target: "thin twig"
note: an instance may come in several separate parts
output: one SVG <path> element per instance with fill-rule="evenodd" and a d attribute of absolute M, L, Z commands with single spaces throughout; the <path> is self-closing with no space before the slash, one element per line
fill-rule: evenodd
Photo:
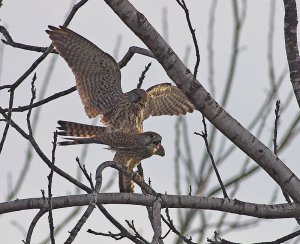
<path fill-rule="evenodd" d="M 96 172 L 96 178 L 95 176 L 96 181 L 95 186 L 93 190 L 91 199 L 89 204 L 86 210 L 82 216 L 74 227 L 70 232 L 70 234 L 68 238 L 65 243 L 68 244 L 72 243 L 75 239 L 78 233 L 93 211 L 94 210 L 97 203 L 97 197 L 102 185 L 102 172 L 105 167 L 102 163 L 97 169 Z"/>
<path fill-rule="evenodd" d="M 279 116 L 280 104 L 280 100 L 277 100 L 276 103 L 275 114 L 274 131 L 273 146 L 274 144 L 274 154 L 277 155 L 278 151 L 277 138 L 278 126 L 280 115 Z M 291 203 L 291 200 L 288 194 L 280 187 L 285 198 L 288 203 Z"/>
<path fill-rule="evenodd" d="M 97 206 L 98 208 L 103 214 L 115 227 L 119 229 L 120 233 L 122 236 L 127 238 L 133 242 L 137 244 L 143 244 L 144 242 L 140 241 L 142 240 L 137 239 L 137 237 L 128 232 L 125 227 L 122 226 L 101 204 L 98 204 Z"/>
<path fill-rule="evenodd" d="M 200 62 L 200 54 L 197 39 L 195 33 L 195 29 L 193 29 L 190 18 L 189 11 L 189 10 L 186 5 L 184 0 L 176 0 L 177 2 L 181 7 L 184 11 L 186 16 L 186 18 L 190 32 L 191 32 L 195 48 L 196 56 L 196 63 L 194 69 L 194 73 L 193 80 L 196 80 L 197 76 L 198 69 Z"/>
<path fill-rule="evenodd" d="M 56 236 L 60 231 L 64 230 L 68 223 L 70 222 L 78 215 L 81 208 L 82 207 L 74 207 L 74 209 L 62 220 L 61 220 L 59 224 L 56 224 L 54 231 L 54 236 Z M 40 241 L 40 244 L 49 243 L 51 237 L 49 236 L 47 236 L 44 240 Z"/>
<path fill-rule="evenodd" d="M 25 161 L 21 170 L 19 174 L 18 178 L 14 187 L 10 192 L 8 196 L 8 200 L 14 199 L 16 195 L 17 195 L 23 184 L 23 183 L 26 179 L 27 174 L 30 168 L 31 163 L 33 158 L 33 149 L 30 143 L 28 141 L 25 159 Z M 52 73 L 53 73 L 55 61 L 57 60 L 55 56 L 52 56 L 50 60 L 45 77 L 42 83 L 43 85 L 39 93 L 38 100 L 40 100 L 44 98 L 50 79 Z M 32 130 L 32 138 L 37 127 L 41 110 L 41 107 L 38 107 L 35 111 L 30 121 L 29 131 Z M 30 110 L 33 106 L 28 105 L 28 106 Z M 14 108 L 11 110 L 14 111 Z"/>
<path fill-rule="evenodd" d="M 91 174 L 88 174 L 87 169 L 86 171 L 85 165 L 81 165 L 80 161 L 78 157 L 76 157 L 76 161 L 80 169 L 83 173 L 89 182 L 90 184 L 91 189 L 94 190 L 95 190 L 94 187 L 93 180 L 92 182 Z"/>
<path fill-rule="evenodd" d="M 127 65 L 127 64 L 131 59 L 135 53 L 137 53 L 146 56 L 150 57 L 155 58 L 155 57 L 152 52 L 147 49 L 142 48 L 134 46 L 133 46 L 129 48 L 129 49 L 122 59 L 122 60 L 118 62 L 120 69 Z"/>
<path fill-rule="evenodd" d="M 150 243 L 143 238 L 138 232 L 135 227 L 133 219 L 131 222 L 127 220 L 124 221 L 127 223 L 127 224 L 133 231 L 136 237 L 145 243 L 150 244 Z"/>
<path fill-rule="evenodd" d="M 258 242 L 252 244 L 278 244 L 285 243 L 290 240 L 298 236 L 300 236 L 300 230 L 298 230 L 292 233 L 282 237 L 276 240 L 267 242 Z M 214 240 L 208 239 L 208 242 L 214 244 L 241 244 L 239 243 L 233 242 L 220 238 L 216 235 L 214 238 Z"/>
<path fill-rule="evenodd" d="M 26 70 L 23 75 L 20 76 L 19 79 L 12 84 L 11 87 L 12 90 L 16 89 L 28 76 L 31 72 L 32 73 L 35 68 L 46 58 L 48 54 L 52 51 L 53 47 L 52 45 L 49 45 L 43 54 Z M 63 25 L 65 27 L 69 24 L 72 19 L 79 8 L 83 6 L 88 0 L 81 0 L 81 1 L 76 4 L 75 4 L 66 20 Z"/>
<path fill-rule="evenodd" d="M 141 88 L 142 85 L 145 78 L 145 76 L 150 67 L 152 63 L 151 62 L 146 66 L 145 67 L 145 68 L 142 72 L 140 78 L 139 76 L 139 81 L 137 87 L 137 88 Z"/>
<path fill-rule="evenodd" d="M 29 106 L 31 107 L 33 103 L 33 102 L 36 97 L 36 91 L 34 83 L 36 79 L 36 73 L 34 73 L 34 75 L 32 79 L 31 86 L 31 93 L 32 95 Z M 30 124 L 30 119 L 32 108 L 31 108 L 28 110 L 27 117 L 27 125 L 30 137 L 31 136 L 33 135 L 32 131 L 31 122 Z"/>
<path fill-rule="evenodd" d="M 42 209 L 35 215 L 35 216 L 32 221 L 29 227 L 26 238 L 26 242 L 24 243 L 29 244 L 31 243 L 31 239 L 33 231 L 38 221 L 47 211 L 48 210 Z"/>
<path fill-rule="evenodd" d="M 6 124 L 3 132 L 1 141 L 0 142 L 0 154 L 1 154 L 6 138 L 10 125 L 12 114 L 12 110 L 14 98 L 14 93 L 15 89 L 11 89 L 10 91 L 10 95 L 9 102 L 8 111 L 6 120 Z"/>
<path fill-rule="evenodd" d="M 202 113 L 202 122 L 204 126 L 204 132 L 200 133 L 195 132 L 194 134 L 199 135 L 203 138 L 206 146 L 207 152 L 211 160 L 211 162 L 212 164 L 218 179 L 220 186 L 221 186 L 224 198 L 228 198 L 228 195 L 225 188 L 219 173 L 217 168 L 212 154 L 209 148 L 208 140 L 207 137 L 208 137 L 206 124 L 204 115 Z"/>
<path fill-rule="evenodd" d="M 161 239 L 165 239 L 169 234 L 171 232 L 171 228 L 169 228 L 169 229 L 166 233 L 166 234 L 161 237 Z"/>
<path fill-rule="evenodd" d="M 6 39 L 7 40 L 1 39 L 1 40 L 3 43 L 12 47 L 21 49 L 31 51 L 40 52 L 44 53 L 47 49 L 49 47 L 41 47 L 24 44 L 13 41 L 13 40 L 7 29 L 3 26 L 0 25 L 0 31 Z M 56 53 L 57 55 L 57 51 L 53 50 L 49 51 L 52 53 Z"/>
<path fill-rule="evenodd" d="M 49 102 L 57 99 L 58 98 L 62 97 L 71 93 L 77 90 L 76 86 L 74 86 L 68 89 L 54 94 L 46 98 L 34 103 L 28 105 L 16 107 L 17 108 L 12 108 L 12 112 L 23 112 L 36 107 L 40 106 Z M 6 108 L 2 110 L 4 111 L 2 112 L 7 112 L 8 110 L 8 108 Z"/>
<path fill-rule="evenodd" d="M 173 221 L 170 217 L 168 208 L 166 208 L 165 213 L 166 211 L 167 220 L 162 214 L 161 217 L 162 219 L 172 231 L 173 232 L 181 239 L 186 243 L 191 244 L 197 244 L 193 242 L 192 241 L 192 237 L 189 238 L 189 239 L 182 235 L 175 227 L 173 223 Z"/>
<path fill-rule="evenodd" d="M 274 153 L 276 156 L 278 152 L 277 151 L 278 148 L 277 141 L 278 124 L 280 115 L 279 114 L 280 104 L 280 100 L 277 100 L 276 103 L 275 114 L 274 131 L 273 146 L 274 144 Z"/>
<path fill-rule="evenodd" d="M 120 240 L 124 238 L 126 237 L 121 233 L 122 232 L 115 234 L 109 231 L 108 233 L 98 232 L 94 231 L 90 229 L 88 229 L 87 232 L 91 234 L 103 236 L 110 237 L 116 240 Z"/>
<path fill-rule="evenodd" d="M 42 61 L 46 58 L 48 54 L 52 51 L 53 47 L 51 44 L 40 57 L 34 62 L 32 64 L 12 85 L 10 85 L 10 96 L 8 110 L 6 126 L 5 126 L 4 130 L 0 144 L 0 153 L 1 153 L 8 131 L 11 119 L 13 103 L 14 96 L 14 92 L 17 87 L 29 76 Z M 80 2 L 75 5 L 74 6 L 63 26 L 67 26 L 70 22 L 79 8 L 85 4 L 88 0 L 81 0 Z M 2 29 L 5 27 L 1 28 Z"/>
<path fill-rule="evenodd" d="M 51 244 L 55 244 L 54 232 L 54 228 L 52 210 L 52 185 L 54 168 L 53 167 L 55 163 L 55 154 L 57 142 L 57 131 L 55 131 L 54 134 L 53 139 L 54 137 L 52 153 L 52 158 L 51 162 L 52 162 L 50 173 L 48 177 L 48 204 L 49 208 L 48 209 L 49 213 L 48 218 L 50 233 Z"/>
<path fill-rule="evenodd" d="M 12 127 L 16 129 L 18 133 L 20 133 L 22 137 L 23 137 L 30 142 L 32 146 L 40 157 L 47 165 L 50 169 L 51 167 L 51 162 L 42 151 L 33 137 L 29 136 L 28 134 L 24 132 L 24 130 L 19 127 L 12 119 L 10 122 L 10 123 Z M 54 171 L 58 174 L 74 184 L 83 190 L 90 193 L 92 191 L 90 188 L 83 184 L 78 181 L 56 166 L 54 164 Z M 7 122 L 8 119 L 8 115 L 7 114 L 3 112 L 2 108 L 0 106 L 0 112 Z"/>

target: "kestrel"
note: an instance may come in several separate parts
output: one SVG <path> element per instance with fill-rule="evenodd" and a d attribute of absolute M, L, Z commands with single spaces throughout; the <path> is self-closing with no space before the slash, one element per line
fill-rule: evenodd
<path fill-rule="evenodd" d="M 65 60 L 73 72 L 75 76 L 77 88 L 87 115 L 91 118 L 99 115 L 103 123 L 112 131 L 136 132 L 138 133 L 143 131 L 143 121 L 150 116 L 169 115 L 181 115 L 194 111 L 194 106 L 180 89 L 168 83 L 163 83 L 152 87 L 147 90 L 139 89 L 134 89 L 124 94 L 121 87 L 121 74 L 120 69 L 116 61 L 108 54 L 104 52 L 94 44 L 78 34 L 67 28 L 60 26 L 60 28 L 49 26 L 49 30 L 45 31 L 48 33 L 53 45 L 57 51 Z"/>
<path fill-rule="evenodd" d="M 91 42 L 69 29 L 65 27 L 60 26 L 60 28 L 49 26 L 48 34 L 56 51 L 63 57 L 75 75 L 76 85 L 87 115 L 91 118 L 99 115 L 102 121 L 107 127 L 107 132 L 118 132 L 139 133 L 143 132 L 143 121 L 150 116 L 169 115 L 181 115 L 194 111 L 194 106 L 180 89 L 167 83 L 163 83 L 152 87 L 147 90 L 137 89 L 124 93 L 121 87 L 121 74 L 120 69 L 116 61 L 108 54 L 103 51 Z M 129 157 L 131 153 L 117 150 L 115 159 L 125 165 L 129 165 L 129 168 L 133 168 L 137 164 L 136 157 Z"/>
<path fill-rule="evenodd" d="M 155 155 L 164 156 L 165 152 L 161 142 L 162 139 L 160 135 L 154 132 L 134 133 L 126 133 L 117 131 L 115 132 L 108 132 L 106 127 L 95 126 L 66 121 L 58 121 L 59 126 L 59 130 L 58 134 L 64 136 L 71 136 L 65 139 L 68 140 L 58 143 L 61 145 L 69 145 L 82 144 L 95 143 L 108 145 L 112 149 L 117 151 L 113 160 L 121 165 L 125 168 L 131 170 L 143 160 L 150 157 L 155 154 Z M 132 180 L 121 172 L 119 170 L 119 184 L 120 192 L 134 192 L 134 184 Z"/>

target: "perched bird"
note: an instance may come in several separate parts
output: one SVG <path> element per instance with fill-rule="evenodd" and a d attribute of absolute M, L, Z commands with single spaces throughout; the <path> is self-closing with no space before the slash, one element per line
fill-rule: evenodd
<path fill-rule="evenodd" d="M 143 133 L 143 121 L 150 116 L 171 115 L 182 115 L 194 111 L 194 106 L 182 92 L 177 87 L 167 83 L 163 83 L 152 87 L 147 90 L 139 89 L 134 89 L 128 92 L 124 93 L 121 87 L 121 74 L 120 69 L 117 63 L 111 56 L 83 37 L 69 29 L 61 26 L 59 27 L 48 26 L 50 30 L 46 30 L 56 51 L 63 57 L 71 69 L 75 76 L 77 89 L 85 109 L 86 114 L 91 118 L 99 115 L 101 120 L 106 127 L 107 132 L 116 132 Z M 140 158 L 126 151 L 117 149 L 115 158 L 119 163 L 123 160 L 122 165 L 128 165 L 131 169 L 139 163 L 135 159 Z"/>
<path fill-rule="evenodd" d="M 162 138 L 159 134 L 154 132 L 132 133 L 116 131 L 117 132 L 108 132 L 107 128 L 99 126 L 89 125 L 73 122 L 59 120 L 58 135 L 65 136 L 70 136 L 65 138 L 64 137 L 65 141 L 59 142 L 59 145 L 65 145 L 88 144 L 92 144 L 92 143 L 108 145 L 111 149 L 116 150 L 132 150 L 146 147 L 152 143 L 157 150 L 161 146 L 161 142 Z"/>
<path fill-rule="evenodd" d="M 96 143 L 108 145 L 113 150 L 117 151 L 113 160 L 121 165 L 125 168 L 131 170 L 143 160 L 154 155 L 164 156 L 165 152 L 161 142 L 162 139 L 160 135 L 154 132 L 134 133 L 126 133 L 118 131 L 114 132 L 108 132 L 106 127 L 95 126 L 66 121 L 58 121 L 59 127 L 58 135 L 67 136 L 66 141 L 58 143 L 61 145 L 70 145 Z M 134 192 L 134 185 L 133 181 L 121 172 L 119 172 L 119 184 L 120 192 Z"/>
<path fill-rule="evenodd" d="M 108 54 L 104 52 L 94 44 L 78 34 L 67 28 L 60 26 L 60 28 L 48 26 L 50 30 L 46 30 L 56 50 L 65 60 L 73 72 L 75 76 L 77 88 L 87 115 L 91 118 L 99 115 L 103 123 L 112 131 L 136 132 L 138 133 L 143 131 L 143 121 L 150 116 L 171 115 L 181 115 L 194 111 L 194 106 L 180 89 L 168 83 L 163 83 L 152 87 L 147 90 L 139 89 L 134 89 L 124 94 L 121 87 L 121 74 L 120 69 L 116 61 Z"/>

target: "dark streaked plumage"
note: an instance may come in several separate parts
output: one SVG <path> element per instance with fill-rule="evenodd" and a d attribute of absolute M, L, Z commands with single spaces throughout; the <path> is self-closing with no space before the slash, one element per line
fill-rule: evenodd
<path fill-rule="evenodd" d="M 111 56 L 83 37 L 65 27 L 57 28 L 49 25 L 49 30 L 45 31 L 48 33 L 53 45 L 58 52 L 66 61 L 74 73 L 79 94 L 84 105 L 86 114 L 90 117 L 94 117 L 100 115 L 102 122 L 112 130 L 143 132 L 143 121 L 150 116 L 169 115 L 181 115 L 193 111 L 194 107 L 183 93 L 175 86 L 165 83 L 154 86 L 146 91 L 142 89 L 135 89 L 124 94 L 121 88 L 121 73 L 117 63 Z"/>
<path fill-rule="evenodd" d="M 120 164 L 125 168 L 131 170 L 143 160 L 150 157 L 155 154 L 155 155 L 164 156 L 165 152 L 161 142 L 162 139 L 160 135 L 154 132 L 134 133 L 126 133 L 117 131 L 115 132 L 108 132 L 106 127 L 95 126 L 89 125 L 66 121 L 58 121 L 59 127 L 58 135 L 64 136 L 68 136 L 67 141 L 59 142 L 60 145 L 67 145 L 86 144 L 95 143 L 107 145 L 117 151 L 113 160 Z M 121 172 L 119 172 L 119 184 L 120 192 L 133 192 L 134 188 L 133 182 L 125 175 Z"/>
<path fill-rule="evenodd" d="M 101 120 L 106 126 L 105 131 L 96 136 L 80 138 L 82 134 L 73 134 L 79 138 L 68 138 L 69 140 L 60 144 L 67 145 L 83 143 L 101 143 L 113 146 L 117 142 L 110 139 L 110 136 L 121 138 L 117 140 L 124 140 L 129 137 L 133 138 L 133 134 L 143 132 L 143 121 L 150 116 L 171 115 L 181 115 L 194 111 L 194 106 L 180 89 L 167 83 L 159 84 L 152 87 L 147 90 L 139 89 L 134 89 L 126 93 L 123 92 L 121 86 L 121 73 L 117 63 L 111 56 L 83 37 L 65 27 L 58 27 L 49 26 L 48 33 L 53 45 L 57 51 L 65 60 L 75 75 L 76 85 L 87 115 L 90 117 L 100 116 Z M 131 155 L 133 147 L 127 145 L 127 150 L 118 148 L 114 159 L 132 169 L 138 163 L 137 159 L 141 157 L 136 154 Z M 125 132 L 129 135 L 119 137 L 114 134 L 110 135 L 106 133 L 118 133 Z M 102 130 L 94 128 L 90 130 L 92 135 L 96 132 Z M 159 149 L 164 148 L 161 146 L 157 151 L 153 152 L 150 156 L 154 154 L 162 154 Z M 106 132 L 105 140 L 110 140 L 105 142 L 102 137 Z M 127 186 L 123 189 L 129 189 L 128 184 L 124 183 Z"/>
<path fill-rule="evenodd" d="M 65 138 L 68 141 L 59 142 L 60 145 L 66 145 L 87 144 L 94 143 L 108 145 L 112 148 L 115 149 L 129 148 L 132 149 L 143 147 L 153 140 L 159 144 L 162 139 L 160 135 L 154 132 L 134 133 L 126 133 L 118 131 L 114 132 L 109 132 L 106 127 L 96 126 L 83 124 L 74 122 L 64 121 L 59 120 L 58 123 L 59 125 L 58 130 L 58 135 L 65 136 L 70 136 Z"/>

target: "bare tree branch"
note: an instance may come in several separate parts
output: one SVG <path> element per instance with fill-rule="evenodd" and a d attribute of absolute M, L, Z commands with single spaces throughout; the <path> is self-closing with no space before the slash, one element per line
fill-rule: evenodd
<path fill-rule="evenodd" d="M 249 203 L 233 199 L 235 200 L 221 198 L 193 196 L 185 195 L 170 195 L 162 194 L 158 196 L 162 199 L 161 204 L 162 208 L 181 208 L 204 209 L 223 211 L 236 214 L 249 216 L 268 219 L 285 218 L 291 218 L 300 217 L 300 205 L 296 203 L 272 204 L 270 205 Z M 150 194 L 146 195 L 141 194 L 115 193 L 99 193 L 97 199 L 97 203 L 102 204 L 127 204 L 145 206 L 153 206 L 156 199 L 156 196 Z M 47 202 L 45 202 L 44 198 L 31 198 L 29 199 L 20 199 L 13 201 L 0 203 L 0 214 L 24 210 L 35 209 L 44 209 L 48 210 L 49 207 Z M 52 208 L 57 209 L 66 207 L 83 206 L 88 205 L 92 197 L 91 193 L 87 194 L 82 194 L 54 197 L 52 199 Z M 132 179 L 137 183 L 140 183 L 136 178 Z"/>
<path fill-rule="evenodd" d="M 40 209 L 40 210 L 35 216 L 31 223 L 27 233 L 26 240 L 25 244 L 29 244 L 31 243 L 31 239 L 33 231 L 38 221 L 47 211 L 46 209 Z"/>
<path fill-rule="evenodd" d="M 40 157 L 47 165 L 50 169 L 51 167 L 51 162 L 42 151 L 38 145 L 34 138 L 25 133 L 12 119 L 10 122 L 10 125 L 14 128 L 26 139 L 30 142 L 32 146 Z M 83 190 L 87 192 L 91 192 L 91 189 L 83 184 L 79 182 L 71 176 L 66 173 L 62 170 L 56 166 L 54 165 L 53 167 L 55 172 Z M 7 113 L 2 112 L 2 108 L 0 106 L 0 112 L 7 122 L 8 118 L 9 117 L 5 114 Z"/>
<path fill-rule="evenodd" d="M 11 85 L 10 86 L 10 96 L 8 110 L 6 125 L 0 143 L 0 152 L 1 154 L 6 137 L 9 127 L 11 119 L 13 103 L 15 89 L 27 78 L 35 69 L 47 56 L 52 50 L 53 48 L 51 44 L 45 51 L 19 78 Z M 72 19 L 79 8 L 85 4 L 88 0 L 82 0 L 76 4 L 69 15 L 63 26 L 67 26 Z"/>
<path fill-rule="evenodd" d="M 92 193 L 91 199 L 89 203 L 88 207 L 82 216 L 78 221 L 74 228 L 70 231 L 70 235 L 66 241 L 65 243 L 72 243 L 75 239 L 78 233 L 81 229 L 82 227 L 93 211 L 97 203 L 98 192 L 100 191 L 102 184 L 102 172 L 104 168 L 101 163 L 101 165 L 97 168 L 96 175 L 96 183 Z"/>
<path fill-rule="evenodd" d="M 278 239 L 273 241 L 265 242 L 257 242 L 252 244 L 278 244 L 285 243 L 290 240 L 296 237 L 300 236 L 300 230 L 299 230 L 292 233 Z M 208 242 L 214 244 L 241 244 L 239 243 L 233 242 L 223 239 L 224 238 L 215 237 L 214 240 L 208 239 Z"/>
<path fill-rule="evenodd" d="M 58 98 L 62 97 L 71 93 L 77 90 L 76 86 L 75 86 L 68 89 L 54 94 L 44 99 L 34 103 L 28 105 L 16 107 L 17 108 L 12 108 L 12 112 L 23 112 L 36 107 L 40 106 L 49 102 L 57 99 Z M 8 110 L 8 108 L 4 109 L 3 108 L 3 112 L 7 112 Z"/>
<path fill-rule="evenodd" d="M 279 116 L 280 102 L 280 100 L 277 100 L 276 103 L 275 114 L 274 131 L 273 146 L 274 144 L 274 154 L 277 155 L 277 151 L 278 147 L 277 142 L 277 138 L 278 126 L 280 114 Z"/>
<path fill-rule="evenodd" d="M 26 50 L 38 52 L 42 52 L 44 53 L 47 49 L 47 47 L 40 47 L 24 44 L 13 41 L 13 40 L 7 29 L 3 26 L 0 25 L 0 34 L 1 32 L 6 39 L 6 40 L 1 39 L 4 44 L 17 48 Z M 58 53 L 54 50 L 49 51 L 52 53 Z"/>
<path fill-rule="evenodd" d="M 193 242 L 192 243 L 192 238 L 190 237 L 189 239 L 187 238 L 178 231 L 175 227 L 173 223 L 173 221 L 170 217 L 169 212 L 167 207 L 166 210 L 167 219 L 166 220 L 162 214 L 161 216 L 162 220 L 166 223 L 171 230 L 177 235 L 178 235 L 178 237 L 186 243 L 191 244 L 197 244 Z"/>
<path fill-rule="evenodd" d="M 93 182 L 91 176 L 92 175 L 89 175 L 85 167 L 85 165 L 81 165 L 81 164 L 78 157 L 77 156 L 76 161 L 80 169 L 90 184 L 91 189 L 94 190 L 94 187 Z"/>
<path fill-rule="evenodd" d="M 285 44 L 286 50 L 286 54 L 290 72 L 290 78 L 293 88 L 299 107 L 300 107 L 300 60 L 298 48 L 297 37 L 297 26 L 298 22 L 297 15 L 297 8 L 295 0 L 283 0 L 284 4 L 285 11 L 284 24 Z"/>
<path fill-rule="evenodd" d="M 109 213 L 101 204 L 97 204 L 98 209 L 102 212 L 107 219 L 117 228 L 120 230 L 120 237 L 125 238 L 123 237 L 127 238 L 133 242 L 139 244 L 145 243 L 142 238 L 142 241 L 138 239 L 139 237 L 131 234 L 111 215 Z"/>
<path fill-rule="evenodd" d="M 195 47 L 196 57 L 196 63 L 194 69 L 194 75 L 193 79 L 195 80 L 197 77 L 198 68 L 200 63 L 200 54 L 197 39 L 195 33 L 195 29 L 193 29 L 192 24 L 190 19 L 189 10 L 186 5 L 184 0 L 176 0 L 177 2 L 181 7 L 184 10 L 189 29 L 192 35 L 193 41 Z"/>
<path fill-rule="evenodd" d="M 154 54 L 169 76 L 183 91 L 191 101 L 204 115 L 207 118 L 228 138 L 237 146 L 262 167 L 295 201 L 300 202 L 300 181 L 290 169 L 267 147 L 232 117 L 215 101 L 198 81 L 193 79 L 193 75 L 182 62 L 171 48 L 163 39 L 147 20 L 143 14 L 139 12 L 126 0 L 121 2 L 117 2 L 110 0 L 104 0 L 122 20 L 145 44 Z M 129 14 L 124 15 L 125 12 Z"/>
<path fill-rule="evenodd" d="M 143 238 L 138 232 L 135 227 L 133 219 L 131 222 L 127 220 L 125 220 L 125 221 L 130 228 L 134 231 L 135 235 L 138 239 L 142 239 L 140 240 L 144 242 L 142 243 L 151 244 Z"/>
<path fill-rule="evenodd" d="M 142 85 L 145 78 L 145 76 L 151 65 L 151 61 L 146 67 L 145 65 L 145 68 L 142 72 L 140 77 L 139 80 L 137 87 L 137 88 L 141 88 Z"/>
<path fill-rule="evenodd" d="M 208 140 L 207 138 L 208 136 L 207 129 L 205 121 L 205 118 L 203 114 L 202 115 L 202 122 L 204 126 L 204 132 L 200 133 L 202 134 L 196 132 L 193 134 L 199 135 L 204 139 L 205 145 L 210 158 L 214 169 L 218 179 L 220 185 L 223 193 L 224 198 L 229 198 L 223 183 L 220 175 L 217 168 L 212 154 L 209 148 Z"/>
<path fill-rule="evenodd" d="M 156 57 L 152 54 L 152 52 L 146 49 L 145 49 L 138 47 L 133 46 L 129 48 L 129 49 L 125 55 L 122 59 L 122 60 L 118 62 L 120 69 L 127 65 L 127 64 L 136 52 L 137 53 L 146 56 L 154 58 Z"/>
<path fill-rule="evenodd" d="M 151 244 L 162 243 L 163 243 L 162 239 L 161 238 L 162 231 L 161 226 L 161 203 L 160 199 L 157 199 L 154 203 L 152 208 L 152 212 L 153 216 L 152 215 L 153 222 L 152 226 L 154 233 Z"/>
<path fill-rule="evenodd" d="M 29 106 L 31 107 L 33 103 L 33 102 L 36 97 L 36 91 L 34 83 L 36 79 L 36 73 L 35 73 L 32 80 L 31 85 L 31 92 L 32 96 L 30 101 L 30 105 Z M 28 110 L 27 117 L 27 125 L 30 137 L 31 136 L 33 135 L 31 124 L 30 121 L 30 119 L 32 108 L 31 108 Z"/>
<path fill-rule="evenodd" d="M 53 139 L 54 137 L 52 153 L 51 168 L 50 173 L 48 177 L 48 207 L 49 205 L 48 213 L 49 211 L 48 220 L 49 224 L 50 234 L 51 243 L 54 244 L 55 244 L 54 232 L 54 228 L 52 210 L 52 185 L 54 168 L 53 167 L 55 163 L 55 154 L 57 143 L 57 130 L 54 134 Z"/>

